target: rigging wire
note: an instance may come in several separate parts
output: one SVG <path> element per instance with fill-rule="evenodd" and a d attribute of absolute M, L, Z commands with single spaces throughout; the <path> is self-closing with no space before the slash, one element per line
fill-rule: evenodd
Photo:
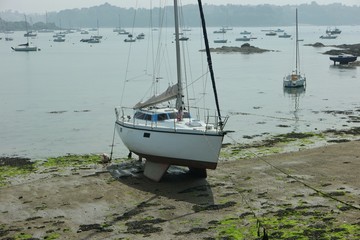
<path fill-rule="evenodd" d="M 130 57 L 131 55 L 132 44 L 130 41 L 130 45 L 127 58 L 127 63 L 126 67 L 125 74 L 124 82 L 122 92 L 121 94 L 120 105 L 122 105 L 125 91 L 126 83 L 128 82 L 127 79 L 128 74 L 129 70 Z M 132 33 L 133 33 L 135 24 L 135 20 L 136 18 L 138 1 L 136 1 L 134 14 L 133 19 Z"/>

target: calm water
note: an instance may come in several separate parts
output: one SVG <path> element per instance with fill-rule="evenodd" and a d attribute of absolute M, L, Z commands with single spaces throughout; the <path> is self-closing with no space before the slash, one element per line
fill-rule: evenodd
<path fill-rule="evenodd" d="M 37 37 L 31 40 L 42 51 L 26 53 L 12 51 L 10 47 L 24 42 L 23 32 L 17 32 L 11 35 L 15 39 L 10 43 L 0 39 L 0 63 L 1 69 L 0 86 L 0 155 L 14 155 L 41 158 L 69 153 L 109 153 L 111 148 L 115 120 L 114 107 L 120 104 L 124 78 L 127 66 L 129 45 L 123 42 L 124 36 L 119 36 L 110 29 L 101 29 L 100 34 L 104 36 L 103 41 L 99 44 L 80 43 L 80 39 L 89 36 L 78 33 L 68 34 L 64 43 L 56 43 L 52 41 L 52 33 L 38 33 Z M 264 28 L 235 28 L 224 36 L 230 41 L 225 45 L 232 46 L 239 46 L 245 42 L 233 41 L 245 30 L 250 31 L 256 39 L 249 42 L 253 46 L 277 51 L 260 54 L 245 55 L 241 54 L 212 54 L 222 112 L 231 116 L 226 128 L 236 131 L 226 141 L 230 142 L 234 139 L 239 142 L 250 141 L 242 137 L 248 135 L 275 134 L 296 131 L 311 131 L 357 125 L 345 122 L 349 119 L 344 115 L 327 114 L 323 111 L 360 109 L 360 67 L 334 67 L 328 55 L 320 54 L 332 48 L 300 47 L 302 73 L 307 75 L 307 89 L 302 92 L 283 92 L 282 79 L 294 67 L 294 40 L 265 36 Z M 341 35 L 336 40 L 323 40 L 318 37 L 324 34 L 326 27 L 316 26 L 302 26 L 300 32 L 301 44 L 320 42 L 327 44 L 349 44 L 360 43 L 360 26 L 343 26 Z M 194 29 L 187 33 L 190 38 L 188 44 L 189 54 L 195 56 L 194 69 L 201 68 L 199 54 L 200 30 Z M 138 56 L 137 65 L 146 65 L 147 41 L 132 44 L 133 56 Z M 134 103 L 138 100 L 138 93 L 147 90 L 143 85 L 130 87 L 123 102 Z M 119 157 L 128 153 L 116 134 L 114 154 Z M 213 34 L 214 28 L 208 29 L 212 47 L 217 46 L 212 40 L 223 36 Z M 294 34 L 294 27 L 284 27 L 287 33 Z M 137 33 L 149 33 L 144 29 L 135 29 Z M 129 73 L 135 75 L 135 69 L 129 67 Z M 168 45 L 173 45 L 170 34 Z M 280 123 L 289 127 L 279 127 Z"/>

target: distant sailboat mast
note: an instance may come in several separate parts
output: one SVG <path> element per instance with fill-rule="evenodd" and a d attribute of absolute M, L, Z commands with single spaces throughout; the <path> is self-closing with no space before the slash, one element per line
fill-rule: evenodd
<path fill-rule="evenodd" d="M 27 22 L 26 15 L 24 15 L 25 19 L 26 34 L 27 40 L 27 46 L 29 46 L 29 34 Z"/>
<path fill-rule="evenodd" d="M 296 8 L 296 39 L 295 37 L 296 41 L 296 67 L 295 71 L 296 75 L 300 74 L 300 69 L 299 52 L 299 48 L 298 31 L 298 11 Z"/>

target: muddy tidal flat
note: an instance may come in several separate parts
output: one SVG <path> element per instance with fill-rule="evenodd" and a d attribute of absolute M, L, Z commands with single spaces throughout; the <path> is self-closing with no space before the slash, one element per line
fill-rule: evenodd
<path fill-rule="evenodd" d="M 284 136 L 250 146 L 234 145 L 225 146 L 221 154 L 221 160 L 216 170 L 209 170 L 207 179 L 193 178 L 184 168 L 172 168 L 159 184 L 145 178 L 142 173 L 143 162 L 132 159 L 116 159 L 108 165 L 101 165 L 101 156 L 91 155 L 76 156 L 72 155 L 39 161 L 12 157 L 0 157 L 0 215 L 0 239 L 197 239 L 276 239 L 360 239 L 360 183 L 359 179 L 360 159 L 360 135 L 356 132 L 327 132 L 320 136 L 288 135 L 285 142 Z M 327 142 L 319 147 L 314 143 L 320 141 Z"/>

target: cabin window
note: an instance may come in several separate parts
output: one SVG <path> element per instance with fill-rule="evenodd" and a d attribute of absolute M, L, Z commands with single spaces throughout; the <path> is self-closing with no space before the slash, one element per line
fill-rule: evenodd
<path fill-rule="evenodd" d="M 144 114 L 140 112 L 136 112 L 134 116 L 134 118 L 139 119 L 144 119 Z"/>
<path fill-rule="evenodd" d="M 145 118 L 144 119 L 148 121 L 151 121 L 152 119 L 152 115 L 146 114 L 145 113 Z"/>
<path fill-rule="evenodd" d="M 159 121 L 163 121 L 167 119 L 168 119 L 168 118 L 167 114 L 158 114 L 157 117 L 158 122 Z"/>
<path fill-rule="evenodd" d="M 177 119 L 178 113 L 176 112 L 170 112 L 172 113 L 168 113 L 169 117 L 169 119 Z M 181 117 L 186 118 L 190 118 L 190 113 L 188 112 L 183 112 L 183 116 Z"/>
<path fill-rule="evenodd" d="M 177 113 L 173 112 L 172 112 L 168 114 L 170 119 L 176 119 L 177 117 Z"/>
<path fill-rule="evenodd" d="M 183 112 L 183 118 L 190 118 L 190 113 L 188 112 Z"/>
<path fill-rule="evenodd" d="M 144 138 L 150 138 L 150 133 L 145 132 L 143 135 Z"/>

